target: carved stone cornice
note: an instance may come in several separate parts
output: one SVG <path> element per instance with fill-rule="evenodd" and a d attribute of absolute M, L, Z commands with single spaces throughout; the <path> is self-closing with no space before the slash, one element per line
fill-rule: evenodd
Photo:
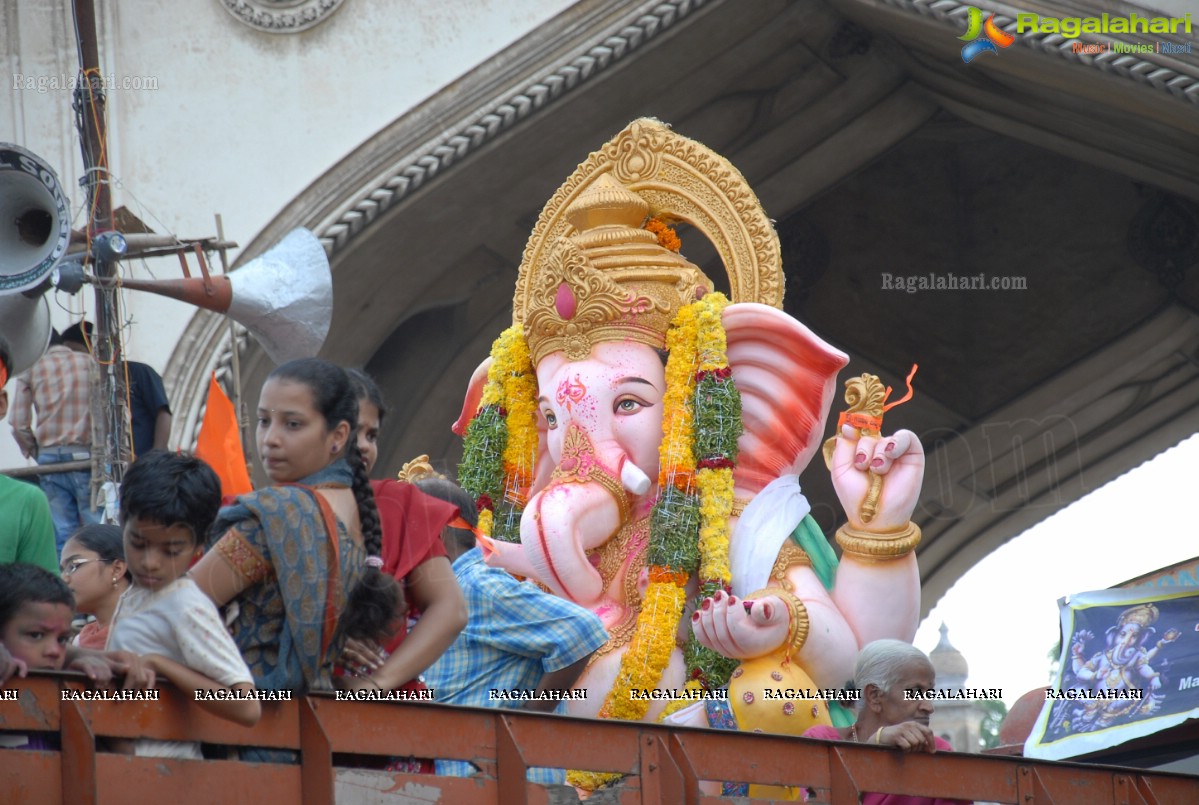
<path fill-rule="evenodd" d="M 438 174 L 508 131 L 525 118 L 544 108 L 634 53 L 711 0 L 669 0 L 639 4 L 633 13 L 607 30 L 594 31 L 588 41 L 582 42 L 530 81 L 526 80 L 493 99 L 482 109 L 472 110 L 420 148 L 405 155 L 399 163 L 366 185 L 345 205 L 312 227 L 331 258 L 384 211 L 404 199 Z"/>
<path fill-rule="evenodd" d="M 246 329 L 221 314 L 200 310 L 193 316 L 175 348 L 174 353 L 163 374 L 163 382 L 173 409 L 171 443 L 187 450 L 193 451 L 206 408 L 208 383 L 213 372 L 230 399 L 234 399 L 230 326 L 236 334 L 240 354 L 245 354 L 249 345 L 250 337 Z M 253 348 L 262 351 L 256 343 Z"/>

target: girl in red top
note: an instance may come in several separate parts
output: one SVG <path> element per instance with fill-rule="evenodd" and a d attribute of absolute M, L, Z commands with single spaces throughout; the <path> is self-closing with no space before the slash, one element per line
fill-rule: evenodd
<path fill-rule="evenodd" d="M 384 571 L 402 583 L 410 610 L 419 611 L 420 619 L 409 633 L 406 622 L 398 623 L 395 634 L 382 641 L 382 648 L 351 641 L 343 657 L 350 667 L 370 674 L 369 678 L 383 690 L 406 687 L 423 688 L 417 677 L 445 651 L 466 624 L 467 609 L 440 538 L 442 529 L 459 515 L 457 507 L 424 494 L 410 483 L 385 480 L 371 482 L 381 521 Z M 377 439 L 386 410 L 380 390 L 370 377 L 358 369 L 346 370 L 359 395 L 358 446 L 369 475 L 378 458 Z"/>

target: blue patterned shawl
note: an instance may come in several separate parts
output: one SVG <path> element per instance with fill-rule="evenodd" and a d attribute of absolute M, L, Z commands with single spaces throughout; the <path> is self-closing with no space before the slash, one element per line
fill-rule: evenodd
<path fill-rule="evenodd" d="M 251 671 L 258 689 L 303 691 L 313 689 L 332 689 L 332 667 L 345 639 L 337 625 L 350 591 L 364 572 L 365 552 L 334 516 L 313 485 L 349 486 L 353 476 L 345 461 L 338 461 L 295 485 L 270 487 L 239 497 L 236 503 L 222 509 L 213 532 L 214 540 L 236 527 L 236 533 L 270 568 L 266 578 L 250 586 L 237 597 L 238 613 L 232 625 L 233 636 Z"/>

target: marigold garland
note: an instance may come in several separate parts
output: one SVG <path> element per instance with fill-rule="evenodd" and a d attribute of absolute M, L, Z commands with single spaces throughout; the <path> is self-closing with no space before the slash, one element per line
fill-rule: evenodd
<path fill-rule="evenodd" d="M 696 304 L 681 308 L 667 333 L 666 346 L 668 357 L 665 369 L 666 391 L 663 398 L 663 439 L 659 448 L 659 490 L 672 486 L 683 491 L 690 491 L 695 464 L 693 449 L 692 421 L 693 417 L 692 402 L 695 382 L 697 333 L 698 327 L 695 312 Z"/>
<path fill-rule="evenodd" d="M 727 355 L 727 339 L 722 320 L 722 312 L 729 302 L 723 294 L 716 293 L 708 295 L 697 303 L 695 314 L 697 322 L 696 339 L 696 352 L 699 365 L 698 370 L 702 372 L 728 370 Z"/>
<path fill-rule="evenodd" d="M 483 509 L 478 513 L 477 528 L 486 536 L 491 536 L 493 529 L 493 512 L 489 509 Z"/>
<path fill-rule="evenodd" d="M 738 453 L 737 443 L 742 432 L 741 403 L 727 359 L 727 338 L 720 318 L 728 300 L 719 294 L 710 294 L 697 304 L 696 359 L 694 402 L 694 453 L 698 460 L 695 478 L 701 501 L 698 541 L 701 564 L 699 571 L 701 583 L 694 607 L 718 590 L 729 593 L 731 580 L 729 564 L 729 521 L 734 501 L 733 473 Z M 709 689 L 723 686 L 738 663 L 700 645 L 692 633 L 684 651 L 690 681 Z"/>
<path fill-rule="evenodd" d="M 675 635 L 686 601 L 686 590 L 672 582 L 651 582 L 646 590 L 633 638 L 623 657 L 611 690 L 599 712 L 600 718 L 615 718 L 623 720 L 638 720 L 643 719 L 652 702 L 644 698 L 632 699 L 632 689 L 656 688 L 662 672 L 669 662 L 675 646 Z M 652 669 L 658 669 L 651 680 L 647 678 Z"/>
<path fill-rule="evenodd" d="M 522 509 L 527 501 L 528 490 L 533 481 L 533 471 L 537 453 L 536 402 L 538 393 L 536 377 L 525 338 L 521 331 L 506 344 L 503 406 L 507 411 L 508 438 L 503 457 L 505 480 L 505 499 Z"/>
<path fill-rule="evenodd" d="M 669 226 L 659 218 L 653 217 L 646 222 L 644 228 L 654 234 L 657 238 L 660 246 L 672 252 L 677 253 L 681 250 L 681 242 L 674 229 Z"/>
<path fill-rule="evenodd" d="M 733 477 L 731 468 L 718 469 L 702 469 L 697 472 L 696 477 L 701 499 L 700 511 L 699 550 L 701 558 L 700 575 L 703 580 L 715 580 L 727 585 L 731 583 L 731 572 L 728 564 L 729 546 L 729 523 L 733 502 Z"/>
<path fill-rule="evenodd" d="M 689 706 L 695 702 L 686 698 L 679 698 L 668 703 L 659 716 L 658 721 L 660 723 L 664 721 L 667 717 L 684 708 Z M 697 678 L 692 678 L 687 680 L 684 686 L 684 691 L 687 692 L 697 694 L 703 687 Z"/>
<path fill-rule="evenodd" d="M 520 517 L 531 485 L 537 447 L 536 412 L 535 401 L 537 394 L 536 378 L 521 325 L 513 325 L 502 332 L 492 345 L 491 363 L 480 401 L 480 409 L 468 425 L 464 447 L 464 457 L 459 469 L 459 484 L 480 502 L 480 529 L 484 534 L 506 541 L 518 541 Z"/>

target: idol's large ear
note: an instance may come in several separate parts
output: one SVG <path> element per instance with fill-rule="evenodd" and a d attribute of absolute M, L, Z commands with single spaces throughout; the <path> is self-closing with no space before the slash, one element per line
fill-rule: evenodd
<path fill-rule="evenodd" d="M 464 437 L 468 426 L 478 411 L 484 387 L 487 381 L 487 375 L 493 359 L 489 355 L 474 371 L 470 379 L 460 416 L 452 425 L 452 431 L 460 437 Z"/>
<path fill-rule="evenodd" d="M 823 341 L 797 320 L 775 308 L 755 303 L 734 303 L 724 309 L 722 318 L 727 336 L 729 364 L 742 401 L 744 431 L 739 441 L 739 456 L 734 478 L 739 494 L 755 494 L 773 480 L 787 473 L 796 474 L 803 470 L 822 444 L 827 414 L 834 395 L 837 372 L 848 363 L 848 356 Z"/>

